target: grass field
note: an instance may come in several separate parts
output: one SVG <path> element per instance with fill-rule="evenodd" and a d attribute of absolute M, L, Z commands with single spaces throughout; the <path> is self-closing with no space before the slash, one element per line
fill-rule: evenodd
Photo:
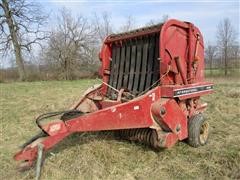
<path fill-rule="evenodd" d="M 240 82 L 235 79 L 223 79 L 219 78 L 209 80 L 215 83 L 215 93 L 202 99 L 210 105 L 205 114 L 211 125 L 211 133 L 208 145 L 198 148 L 192 148 L 182 141 L 170 149 L 157 152 L 143 145 L 132 143 L 125 141 L 116 140 L 111 133 L 92 133 L 74 134 L 58 145 L 49 154 L 45 161 L 42 175 L 42 179 L 135 179 L 225 179 L 240 179 Z M 22 83 L 12 83 L 0 84 L 1 92 L 1 128 L 0 151 L 0 171 L 1 179 L 33 179 L 35 175 L 34 169 L 23 173 L 16 172 L 16 163 L 12 158 L 13 154 L 18 150 L 16 148 L 39 130 L 33 121 L 38 115 L 49 111 L 64 110 L 68 108 L 81 94 L 85 89 L 96 82 L 96 80 L 80 80 L 78 81 L 61 81 Z"/>
<path fill-rule="evenodd" d="M 213 70 L 207 69 L 205 69 L 205 74 L 208 78 L 208 76 L 213 77 L 219 77 L 219 76 L 223 77 L 225 72 L 224 69 L 221 69 L 217 68 L 215 69 L 211 69 Z M 227 71 L 228 76 L 235 77 L 235 78 L 240 76 L 240 68 L 238 67 L 234 68 L 228 69 L 228 73 Z"/>

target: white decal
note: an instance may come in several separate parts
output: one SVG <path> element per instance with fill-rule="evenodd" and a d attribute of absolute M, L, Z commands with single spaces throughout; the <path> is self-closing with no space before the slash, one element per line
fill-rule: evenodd
<path fill-rule="evenodd" d="M 153 93 L 148 96 L 151 97 L 152 97 L 152 101 L 155 101 L 155 93 Z"/>
<path fill-rule="evenodd" d="M 60 124 L 55 124 L 51 126 L 50 125 L 50 130 L 48 131 L 53 132 L 60 130 L 61 126 Z"/>
<path fill-rule="evenodd" d="M 134 106 L 134 110 L 139 110 L 141 108 L 138 106 Z"/>
<path fill-rule="evenodd" d="M 111 111 L 114 112 L 116 111 L 116 108 L 111 108 Z"/>

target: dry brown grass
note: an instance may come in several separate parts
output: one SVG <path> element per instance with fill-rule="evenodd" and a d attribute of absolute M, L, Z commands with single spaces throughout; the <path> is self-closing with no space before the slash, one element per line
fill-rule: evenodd
<path fill-rule="evenodd" d="M 208 145 L 198 148 L 192 148 L 182 141 L 170 149 L 157 152 L 143 145 L 118 140 L 114 138 L 112 132 L 74 134 L 61 143 L 48 154 L 43 168 L 42 179 L 151 179 L 236 179 L 240 179 L 240 102 L 239 98 L 240 84 L 236 79 L 224 79 L 216 78 L 211 80 L 216 83 L 214 94 L 207 96 L 202 99 L 210 105 L 205 113 L 208 118 L 211 125 L 211 134 Z M 62 110 L 70 106 L 73 101 L 79 97 L 82 92 L 94 82 L 94 80 L 83 80 L 70 82 L 62 81 L 1 84 L 1 113 L 0 168 L 0 173 L 3 179 L 33 179 L 35 175 L 34 169 L 23 173 L 17 172 L 15 168 L 16 164 L 12 158 L 13 154 L 17 151 L 17 146 L 21 144 L 36 132 L 37 128 L 33 120 L 37 115 L 45 112 L 58 110 Z"/>

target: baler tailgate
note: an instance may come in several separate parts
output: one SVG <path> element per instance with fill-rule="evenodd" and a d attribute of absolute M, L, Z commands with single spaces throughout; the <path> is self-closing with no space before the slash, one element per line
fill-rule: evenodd
<path fill-rule="evenodd" d="M 159 79 L 159 59 L 158 61 L 159 53 L 159 33 L 155 33 L 149 35 L 123 41 L 121 43 L 117 42 L 112 42 L 112 58 L 110 70 L 109 85 L 119 90 L 122 88 L 126 89 L 132 93 L 132 94 L 137 95 L 141 93 L 147 89 L 151 89 L 151 85 Z M 110 87 L 108 89 L 108 94 L 111 99 L 116 99 L 115 91 L 112 91 Z"/>

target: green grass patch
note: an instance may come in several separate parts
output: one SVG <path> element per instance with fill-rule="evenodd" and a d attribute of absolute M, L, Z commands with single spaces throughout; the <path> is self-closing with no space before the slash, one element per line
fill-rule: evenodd
<path fill-rule="evenodd" d="M 205 146 L 198 148 L 192 148 L 182 141 L 170 149 L 157 152 L 143 145 L 115 139 L 112 133 L 90 133 L 74 134 L 59 144 L 49 153 L 44 165 L 41 179 L 147 179 L 225 179 L 223 178 L 240 179 L 240 103 L 239 99 L 240 93 L 240 84 L 237 78 L 228 79 L 220 78 L 208 79 L 215 83 L 215 93 L 201 98 L 209 105 L 205 114 L 209 121 L 211 126 L 211 132 L 209 143 Z M 77 81 L 57 81 L 14 83 L 6 83 L 0 84 L 1 94 L 1 114 L 0 165 L 0 172 L 2 179 L 33 179 L 35 175 L 34 169 L 23 173 L 16 172 L 16 163 L 12 157 L 18 149 L 18 145 L 22 144 L 30 137 L 35 134 L 38 130 L 34 120 L 39 114 L 51 111 L 55 111 L 68 109 L 81 95 L 89 86 L 99 82 L 96 80 L 81 80 Z"/>
<path fill-rule="evenodd" d="M 209 70 L 211 69 L 206 69 L 205 72 L 205 76 L 208 77 L 225 77 L 225 73 L 224 69 L 215 69 Z M 227 74 L 226 78 L 227 77 L 239 77 L 240 75 L 240 69 L 238 68 L 230 68 L 232 69 L 228 69 Z"/>

